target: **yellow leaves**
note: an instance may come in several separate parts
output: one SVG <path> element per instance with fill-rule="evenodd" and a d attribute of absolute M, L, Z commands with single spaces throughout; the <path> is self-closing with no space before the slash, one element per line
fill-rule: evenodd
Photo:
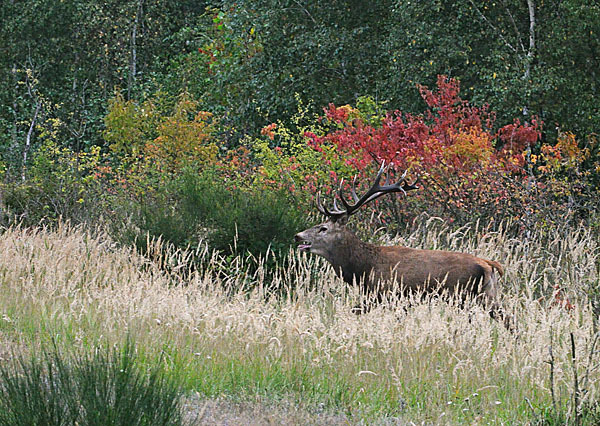
<path fill-rule="evenodd" d="M 587 151 L 580 149 L 576 140 L 575 135 L 571 132 L 560 132 L 556 146 L 556 148 L 567 158 L 572 159 L 576 161 L 580 160 L 581 161 L 585 158 L 588 153 L 584 152 Z"/>
<path fill-rule="evenodd" d="M 173 115 L 165 118 L 157 128 L 158 135 L 153 141 L 146 143 L 144 150 L 147 156 L 155 161 L 161 166 L 170 171 L 177 169 L 189 163 L 204 165 L 215 161 L 218 152 L 218 148 L 211 139 L 214 132 L 214 124 L 211 120 L 213 114 L 197 110 L 198 104 L 184 95 L 177 104 Z"/>
<path fill-rule="evenodd" d="M 126 101 L 119 92 L 109 103 L 109 111 L 104 120 L 106 128 L 103 134 L 105 140 L 110 143 L 110 148 L 113 152 L 122 153 L 129 155 L 136 155 L 140 150 L 152 131 L 155 125 L 154 120 L 156 115 L 154 106 L 151 101 L 146 101 L 140 106 L 131 100 Z"/>
<path fill-rule="evenodd" d="M 491 142 L 492 137 L 489 133 L 477 128 L 473 128 L 469 130 L 461 130 L 457 132 L 449 132 L 453 142 L 446 150 L 444 154 L 448 155 L 457 156 L 467 162 L 475 164 L 478 163 L 486 163 L 490 160 L 493 150 Z"/>
<path fill-rule="evenodd" d="M 360 111 L 357 109 L 348 104 L 341 106 L 338 109 L 343 111 L 346 112 L 349 117 L 357 117 L 360 115 Z"/>
<path fill-rule="evenodd" d="M 545 174 L 555 172 L 562 170 L 572 170 L 579 174 L 579 166 L 590 157 L 590 148 L 580 148 L 575 136 L 572 132 L 560 132 L 558 138 L 557 142 L 554 146 L 545 144 L 540 148 L 543 164 L 538 167 L 538 171 Z"/>
<path fill-rule="evenodd" d="M 548 165 L 543 165 L 538 167 L 538 171 L 544 174 L 545 174 L 551 171 L 551 167 Z"/>
<path fill-rule="evenodd" d="M 188 93 L 182 93 L 168 116 L 161 114 L 160 109 L 150 100 L 140 105 L 131 100 L 127 101 L 118 93 L 109 104 L 109 112 L 105 118 L 106 130 L 103 135 L 110 144 L 111 151 L 135 158 L 141 153 L 154 164 L 168 171 L 173 171 L 191 163 L 202 165 L 215 161 L 218 154 L 218 147 L 213 140 L 215 124 L 211 113 L 201 110 L 197 101 Z M 160 104 L 160 95 L 154 100 Z"/>
<path fill-rule="evenodd" d="M 47 118 L 43 123 L 36 126 L 36 130 L 40 131 L 39 137 L 44 140 L 48 140 L 57 141 L 60 129 L 64 123 L 58 118 Z"/>

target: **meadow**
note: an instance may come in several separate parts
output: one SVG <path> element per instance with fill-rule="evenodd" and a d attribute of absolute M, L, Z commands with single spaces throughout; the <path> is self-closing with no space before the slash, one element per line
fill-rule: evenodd
<path fill-rule="evenodd" d="M 401 244 L 416 248 L 456 250 L 499 261 L 504 265 L 503 304 L 516 320 L 519 332 L 512 334 L 474 303 L 463 310 L 451 302 L 430 298 L 418 302 L 392 297 L 367 315 L 355 316 L 350 310 L 360 296 L 358 290 L 345 285 L 324 262 L 293 250 L 284 265 L 248 269 L 249 258 L 225 258 L 202 244 L 185 250 L 173 248 L 159 239 L 149 240 L 146 254 L 116 243 L 105 231 L 63 224 L 53 229 L 10 227 L 0 233 L 0 354 L 3 378 L 22 375 L 31 361 L 52 353 L 41 374 L 51 366 L 93 354 L 128 351 L 143 374 L 159 371 L 162 378 L 175 385 L 183 397 L 176 409 L 186 410 L 192 400 L 204 407 L 186 421 L 208 422 L 206 404 L 222 401 L 265 406 L 290 423 L 461 424 L 595 424 L 600 417 L 597 402 L 600 389 L 598 315 L 600 308 L 600 250 L 597 235 L 582 228 L 565 233 L 535 232 L 517 239 L 499 225 L 494 228 L 477 223 L 455 229 L 432 217 L 413 230 L 393 238 L 380 233 L 371 238 L 382 244 Z M 11 399 L 1 395 L 0 411 L 10 412 Z M 251 417 L 252 421 L 270 421 L 268 415 Z"/>

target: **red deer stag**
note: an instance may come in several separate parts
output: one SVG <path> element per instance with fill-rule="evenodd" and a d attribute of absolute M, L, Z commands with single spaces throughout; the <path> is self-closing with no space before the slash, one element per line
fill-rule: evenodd
<path fill-rule="evenodd" d="M 491 317 L 501 317 L 507 328 L 512 329 L 510 317 L 504 315 L 499 300 L 498 275 L 502 276 L 503 270 L 499 263 L 464 253 L 432 250 L 422 250 L 399 246 L 378 246 L 362 241 L 346 227 L 348 218 L 364 205 L 386 194 L 398 192 L 405 194 L 409 191 L 418 189 L 416 180 L 411 184 L 406 181 L 406 171 L 397 183 L 380 185 L 381 178 L 386 168 L 383 163 L 372 186 L 361 198 L 357 196 L 354 181 L 351 190 L 351 195 L 355 204 L 348 203 L 342 193 L 342 184 L 337 192 L 344 208 L 340 209 L 334 200 L 333 209 L 324 208 L 318 193 L 316 202 L 319 212 L 328 217 L 327 221 L 299 233 L 295 236 L 299 250 L 320 255 L 330 262 L 338 276 L 342 277 L 346 283 L 356 282 L 364 293 L 374 296 L 379 300 L 394 286 L 400 286 L 405 294 L 412 292 L 437 293 L 455 295 L 464 300 L 468 295 L 477 299 L 489 309 Z M 356 313 L 366 312 L 370 306 L 364 304 L 353 308 Z"/>

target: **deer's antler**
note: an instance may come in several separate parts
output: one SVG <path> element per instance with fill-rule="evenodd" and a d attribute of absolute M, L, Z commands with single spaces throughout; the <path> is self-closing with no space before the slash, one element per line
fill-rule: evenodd
<path fill-rule="evenodd" d="M 383 162 L 371 187 L 363 196 L 359 198 L 356 192 L 356 176 L 354 177 L 351 189 L 351 194 L 354 204 L 348 203 L 344 197 L 343 192 L 343 178 L 340 184 L 338 191 L 338 195 L 345 209 L 339 209 L 334 197 L 334 203 L 332 211 L 328 209 L 321 203 L 320 192 L 317 196 L 316 204 L 318 209 L 321 213 L 335 221 L 344 216 L 348 217 L 356 212 L 362 206 L 388 193 L 401 192 L 406 195 L 407 191 L 418 189 L 418 176 L 412 183 L 408 183 L 406 179 L 407 171 L 403 173 L 399 181 L 393 184 L 389 184 L 389 174 L 384 185 L 380 185 L 381 177 L 389 168 Z"/>

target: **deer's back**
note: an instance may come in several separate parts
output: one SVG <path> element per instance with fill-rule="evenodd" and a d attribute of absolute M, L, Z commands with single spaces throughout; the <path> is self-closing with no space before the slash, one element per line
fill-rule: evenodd
<path fill-rule="evenodd" d="M 394 279 L 402 284 L 407 289 L 418 289 L 429 290 L 442 287 L 451 291 L 458 285 L 473 284 L 469 288 L 474 292 L 478 292 L 479 283 L 494 275 L 494 266 L 501 273 L 501 267 L 496 263 L 469 254 L 463 253 L 434 250 L 425 250 L 415 249 L 399 246 L 379 247 L 378 259 L 374 267 L 375 275 L 384 280 Z"/>

